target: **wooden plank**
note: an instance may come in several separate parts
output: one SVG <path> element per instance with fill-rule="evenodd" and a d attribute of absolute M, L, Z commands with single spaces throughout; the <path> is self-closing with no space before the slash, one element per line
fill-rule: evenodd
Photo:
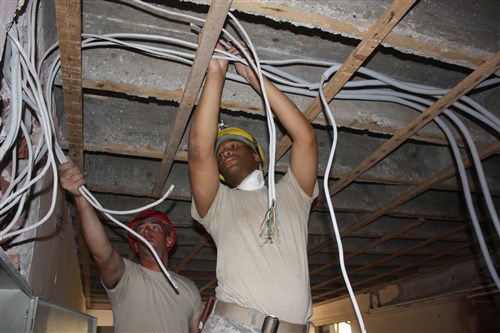
<path fill-rule="evenodd" d="M 388 241 L 421 225 L 425 220 L 421 218 L 404 225 L 401 227 L 391 232 L 386 234 L 379 238 L 351 252 L 345 254 L 344 258 L 347 259 L 363 253 L 369 249 Z M 315 274 L 328 268 L 338 265 L 339 261 L 337 260 L 325 264 L 311 271 L 310 270 L 310 275 Z"/>
<path fill-rule="evenodd" d="M 86 304 L 86 308 L 88 309 L 92 308 L 91 289 L 90 265 L 90 256 L 88 248 L 86 243 L 83 238 L 83 234 L 80 227 L 80 222 L 78 228 L 78 241 L 80 252 L 80 256 L 81 264 L 83 272 L 84 279 L 83 283 L 84 289 L 84 293 Z"/>
<path fill-rule="evenodd" d="M 413 267 L 420 266 L 432 260 L 452 254 L 469 246 L 473 245 L 476 241 L 472 241 L 462 244 L 460 244 L 444 251 L 423 258 L 419 260 L 409 262 L 408 264 L 399 266 L 393 269 L 377 275 L 371 276 L 363 280 L 352 283 L 352 287 L 356 287 L 398 272 Z M 383 283 L 383 285 L 395 284 L 400 281 L 414 279 L 415 277 L 430 273 L 431 272 L 437 270 L 463 262 L 467 259 L 465 258 L 461 258 L 454 261 L 449 261 L 443 265 L 433 266 L 410 275 L 406 275 L 401 278 Z M 341 292 L 346 289 L 344 286 L 340 288 L 334 289 L 317 296 L 315 297 L 323 297 Z M 357 291 L 358 293 L 363 291 L 379 289 L 380 285 L 372 286 Z M 476 254 L 471 256 L 474 258 L 480 254 Z"/>
<path fill-rule="evenodd" d="M 385 287 L 390 285 L 394 285 L 402 282 L 415 279 L 421 276 L 427 275 L 433 272 L 442 270 L 449 267 L 462 263 L 468 260 L 472 260 L 478 257 L 480 254 L 474 254 L 464 258 L 460 258 L 456 260 L 450 260 L 444 264 L 430 267 L 413 274 L 408 275 L 394 280 L 363 288 L 356 291 L 357 294 L 366 293 L 375 290 L 379 290 Z M 321 294 L 313 296 L 313 300 L 320 298 L 328 297 L 327 301 L 320 303 L 314 303 L 317 305 L 333 302 L 348 297 L 345 293 L 344 288 L 338 288 L 335 290 L 329 291 Z M 331 298 L 331 295 L 335 293 L 342 293 L 342 296 Z"/>
<path fill-rule="evenodd" d="M 191 114 L 204 79 L 207 68 L 218 40 L 228 12 L 231 6 L 232 0 L 214 0 L 211 5 L 203 28 L 203 32 L 200 44 L 196 52 L 194 61 L 190 72 L 188 78 L 182 99 L 163 155 L 161 166 L 156 179 L 152 193 L 154 197 L 160 196 L 172 167 L 173 161 L 186 128 Z"/>
<path fill-rule="evenodd" d="M 444 233 L 435 236 L 429 239 L 422 241 L 415 245 L 405 249 L 403 249 L 390 255 L 378 260 L 349 271 L 349 274 L 355 274 L 386 263 L 394 259 L 415 251 L 445 238 L 456 233 L 461 232 L 467 228 L 467 225 L 464 224 L 454 228 Z M 333 278 L 314 285 L 310 288 L 313 290 L 319 288 L 337 281 L 344 278 L 340 275 Z M 316 270 L 316 274 L 320 272 L 320 270 Z"/>
<path fill-rule="evenodd" d="M 349 235 L 372 222 L 396 208 L 419 195 L 433 186 L 442 182 L 452 176 L 456 173 L 456 167 L 453 165 L 443 170 L 425 182 L 400 195 L 382 207 L 378 210 L 366 215 L 346 229 L 341 232 L 341 238 Z M 500 142 L 492 144 L 479 152 L 480 159 L 483 159 L 497 152 L 500 148 Z M 308 251 L 308 255 L 316 253 L 333 244 L 336 241 L 332 238 L 324 241 Z M 470 159 L 464 159 L 463 162 L 466 168 L 470 167 L 471 163 Z"/>
<path fill-rule="evenodd" d="M 352 76 L 362 65 L 387 35 L 408 11 L 416 1 L 396 0 L 391 5 L 377 21 L 365 34 L 363 39 L 349 56 L 332 78 L 328 83 L 324 89 L 324 95 L 329 103 Z M 321 113 L 323 108 L 320 97 L 316 97 L 303 114 L 308 120 L 312 121 Z M 277 162 L 291 146 L 291 141 L 288 135 L 281 139 L 276 149 L 276 158 Z"/>
<path fill-rule="evenodd" d="M 97 80 L 87 80 L 83 79 L 83 88 L 90 89 L 100 91 L 108 91 L 115 92 L 132 96 L 136 97 L 149 98 L 153 97 L 160 100 L 165 100 L 178 102 L 182 99 L 183 93 L 183 89 L 169 90 L 159 89 L 148 87 L 144 87 L 132 84 L 108 81 Z"/>
<path fill-rule="evenodd" d="M 455 102 L 495 72 L 500 69 L 500 52 L 498 52 L 486 61 L 472 73 L 431 106 L 412 121 L 398 131 L 394 136 L 368 156 L 365 160 L 360 163 L 347 175 L 343 177 L 330 188 L 331 197 L 347 186 L 362 174 L 368 170 L 392 152 L 419 130 L 443 112 Z"/>
<path fill-rule="evenodd" d="M 61 63 L 61 76 L 63 84 L 64 104 L 64 112 L 67 126 L 68 144 L 68 154 L 71 160 L 84 172 L 83 146 L 83 107 L 82 84 L 82 62 L 81 39 L 82 26 L 81 19 L 81 0 L 55 0 L 57 28 Z M 79 231 L 78 238 L 83 275 L 83 282 L 86 305 L 87 308 L 91 308 L 90 265 L 90 256 L 86 244 L 83 240 L 82 233 Z"/>
<path fill-rule="evenodd" d="M 456 174 L 457 169 L 453 164 L 437 174 L 433 177 L 423 182 L 414 185 L 417 186 L 402 194 L 379 209 L 367 215 L 350 227 L 345 233 L 349 234 L 372 222 L 383 215 L 389 214 L 394 209 L 402 205 L 425 191 L 439 186 L 440 183 Z M 150 192 L 146 191 L 142 192 L 138 191 L 124 191 L 121 187 L 113 188 L 107 187 L 101 188 L 95 185 L 87 187 L 93 192 L 110 193 L 135 196 L 150 196 Z M 500 142 L 496 142 L 478 152 L 481 161 L 500 151 Z M 314 250 L 310 250 L 310 254 L 318 252 L 325 247 L 328 247 L 334 240 L 332 239 L 324 242 L 315 247 Z M 181 161 L 185 161 L 185 152 L 179 152 L 176 156 L 176 160 Z M 185 201 L 190 201 L 191 197 L 175 197 L 170 196 L 170 198 Z M 464 159 L 463 162 L 466 168 L 470 167 L 471 163 L 470 159 Z M 343 210 L 347 212 L 353 212 L 353 210 Z M 405 183 L 401 185 L 410 185 Z M 426 215 L 427 217 L 432 218 L 431 216 Z M 280 171 L 284 172 L 285 168 Z M 358 212 L 364 212 L 360 210 Z"/>
<path fill-rule="evenodd" d="M 286 22 L 299 26 L 318 29 L 334 34 L 338 34 L 345 37 L 359 39 L 364 38 L 364 32 L 347 20 L 340 20 L 327 16 L 298 9 L 289 5 L 284 1 L 278 1 L 256 0 L 251 1 L 245 0 L 234 0 L 232 8 L 246 13 L 268 17 L 277 21 Z M 397 49 L 405 53 L 419 55 L 423 57 L 437 59 L 446 63 L 456 64 L 470 68 L 475 68 L 485 61 L 486 57 L 475 54 L 473 50 L 454 48 L 447 45 L 439 44 L 434 41 L 415 38 L 409 35 L 402 35 L 392 31 L 384 40 L 384 44 Z"/>
<path fill-rule="evenodd" d="M 191 249 L 188 254 L 185 255 L 183 259 L 179 262 L 173 270 L 174 272 L 179 273 L 185 266 L 199 251 L 206 243 L 208 243 L 211 238 L 210 233 L 209 235 L 206 231 L 205 233 L 200 239 Z"/>
<path fill-rule="evenodd" d="M 152 159 L 161 159 L 163 155 L 161 151 L 148 148 L 137 148 L 129 145 L 113 144 L 102 144 L 84 143 L 84 152 L 107 153 L 115 155 L 128 156 L 144 157 Z M 389 185 L 407 185 L 418 186 L 424 183 L 421 181 L 410 179 L 379 177 L 368 175 L 361 175 L 356 181 L 360 183 L 391 184 Z M 460 185 L 436 184 L 431 187 L 433 188 L 448 191 L 460 191 L 461 189 Z M 175 155 L 174 160 L 176 162 L 187 162 L 187 151 L 182 150 L 178 150 Z M 287 172 L 288 168 L 288 164 L 284 164 L 280 166 L 276 166 L 276 173 L 283 174 Z M 318 204 L 324 201 L 322 197 L 325 193 L 320 193 L 315 205 L 314 209 L 321 210 Z M 471 192 L 480 193 L 481 191 L 477 184 L 471 184 Z M 347 173 L 339 172 L 334 177 L 330 176 L 331 179 L 339 179 Z M 324 170 L 318 170 L 318 177 L 324 177 Z M 493 195 L 500 195 L 494 189 L 490 189 Z M 67 146 L 64 142 L 60 144 L 63 149 L 67 148 Z"/>
<path fill-rule="evenodd" d="M 215 284 L 216 284 L 217 280 L 216 276 L 215 278 L 214 278 L 210 281 L 200 288 L 199 289 L 200 294 L 207 289 L 211 287 Z"/>
<path fill-rule="evenodd" d="M 83 117 L 82 94 L 82 74 L 81 70 L 82 66 L 81 37 L 81 4 L 80 0 L 55 0 L 56 11 L 57 27 L 59 39 L 59 46 L 61 58 L 61 74 L 63 85 L 65 115 L 68 132 L 69 154 L 72 161 L 84 172 L 83 147 Z"/>
<path fill-rule="evenodd" d="M 424 192 L 433 186 L 442 182 L 455 174 L 457 170 L 454 165 L 451 165 L 423 183 L 398 196 L 383 207 L 361 219 L 342 232 L 342 235 L 348 235 L 384 215 L 390 211 L 400 206 Z M 500 149 L 500 142 L 496 142 L 485 149 L 479 152 L 481 160 L 482 159 L 486 158 Z M 465 159 L 463 162 L 466 168 L 470 167 L 471 163 L 470 159 Z"/>

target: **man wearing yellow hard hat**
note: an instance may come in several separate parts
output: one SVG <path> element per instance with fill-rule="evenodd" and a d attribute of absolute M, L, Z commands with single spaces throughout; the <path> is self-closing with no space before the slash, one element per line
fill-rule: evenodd
<path fill-rule="evenodd" d="M 189 137 L 188 161 L 193 199 L 192 217 L 200 222 L 211 235 L 217 246 L 217 275 L 216 300 L 208 318 L 204 321 L 203 332 L 307 332 L 312 309 L 307 256 L 308 217 L 312 202 L 318 194 L 317 175 L 318 148 L 314 129 L 293 102 L 268 80 L 263 79 L 273 113 L 288 133 L 292 141 L 288 172 L 276 183 L 275 191 L 280 228 L 271 241 L 268 237 L 262 237 L 261 224 L 269 210 L 268 190 L 265 185 L 262 167 L 264 158 L 262 150 L 253 136 L 241 128 L 229 127 L 217 132 L 220 102 L 228 64 L 227 60 L 213 57 L 209 65 L 205 85 L 194 115 Z M 250 67 L 238 62 L 235 66 L 238 72 L 260 95 L 261 91 L 258 78 Z M 235 55 L 239 54 L 238 48 L 230 47 L 227 51 Z"/>
<path fill-rule="evenodd" d="M 227 127 L 229 128 L 224 128 L 218 131 L 217 138 L 215 145 L 215 154 L 217 154 L 219 147 L 224 141 L 232 139 L 241 141 L 246 144 L 253 149 L 254 153 L 258 154 L 260 159 L 259 162 L 259 170 L 263 170 L 264 160 L 264 153 L 261 147 L 254 138 L 246 131 L 236 127 Z M 225 181 L 224 175 L 219 174 L 221 180 Z"/>

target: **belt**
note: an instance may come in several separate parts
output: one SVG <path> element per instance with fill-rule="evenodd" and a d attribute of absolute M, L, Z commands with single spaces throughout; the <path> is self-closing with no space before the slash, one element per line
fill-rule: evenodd
<path fill-rule="evenodd" d="M 294 324 L 281 320 L 274 316 L 270 315 L 248 308 L 242 307 L 233 303 L 224 302 L 219 300 L 216 303 L 213 313 L 255 328 L 260 329 L 262 333 L 307 333 L 309 329 L 309 324 Z"/>

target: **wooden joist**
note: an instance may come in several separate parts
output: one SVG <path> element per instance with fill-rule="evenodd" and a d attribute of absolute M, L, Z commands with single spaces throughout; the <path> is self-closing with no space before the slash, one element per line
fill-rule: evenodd
<path fill-rule="evenodd" d="M 330 192 L 332 196 L 350 184 L 361 175 L 383 159 L 397 148 L 419 130 L 443 112 L 455 102 L 495 72 L 500 69 L 500 52 L 498 52 L 486 61 L 478 68 L 431 106 L 412 121 L 402 128 L 390 139 L 371 154 L 363 161 L 356 166 L 350 173 L 343 177 L 330 188 Z"/>
<path fill-rule="evenodd" d="M 415 1 L 402 1 L 396 0 L 391 5 L 370 29 L 366 33 L 363 39 L 331 79 L 324 89 L 325 97 L 329 103 L 352 76 L 375 50 L 385 37 L 409 10 L 413 5 Z M 318 95 L 308 107 L 303 114 L 312 122 L 322 111 L 323 107 L 320 99 Z M 276 160 L 279 160 L 291 146 L 291 141 L 289 136 L 285 136 L 279 142 L 276 149 Z"/>
<path fill-rule="evenodd" d="M 228 12 L 231 6 L 231 0 L 214 0 L 211 5 L 203 29 L 203 34 L 198 48 L 195 55 L 195 59 L 188 77 L 185 89 L 181 101 L 163 156 L 161 166 L 156 179 L 152 193 L 154 197 L 160 196 L 173 164 L 174 158 L 188 123 L 189 118 L 191 114 L 201 88 L 206 71 L 216 45 L 218 41 Z"/>

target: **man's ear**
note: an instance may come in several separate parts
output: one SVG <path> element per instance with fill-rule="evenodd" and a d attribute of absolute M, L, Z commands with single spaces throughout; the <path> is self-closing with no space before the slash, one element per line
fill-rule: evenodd
<path fill-rule="evenodd" d="M 259 162 L 260 163 L 261 163 L 261 159 L 259 154 L 255 153 L 253 153 L 255 161 Z"/>
<path fill-rule="evenodd" d="M 174 244 L 174 240 L 172 236 L 166 236 L 166 242 L 167 248 L 169 248 L 173 246 Z"/>

